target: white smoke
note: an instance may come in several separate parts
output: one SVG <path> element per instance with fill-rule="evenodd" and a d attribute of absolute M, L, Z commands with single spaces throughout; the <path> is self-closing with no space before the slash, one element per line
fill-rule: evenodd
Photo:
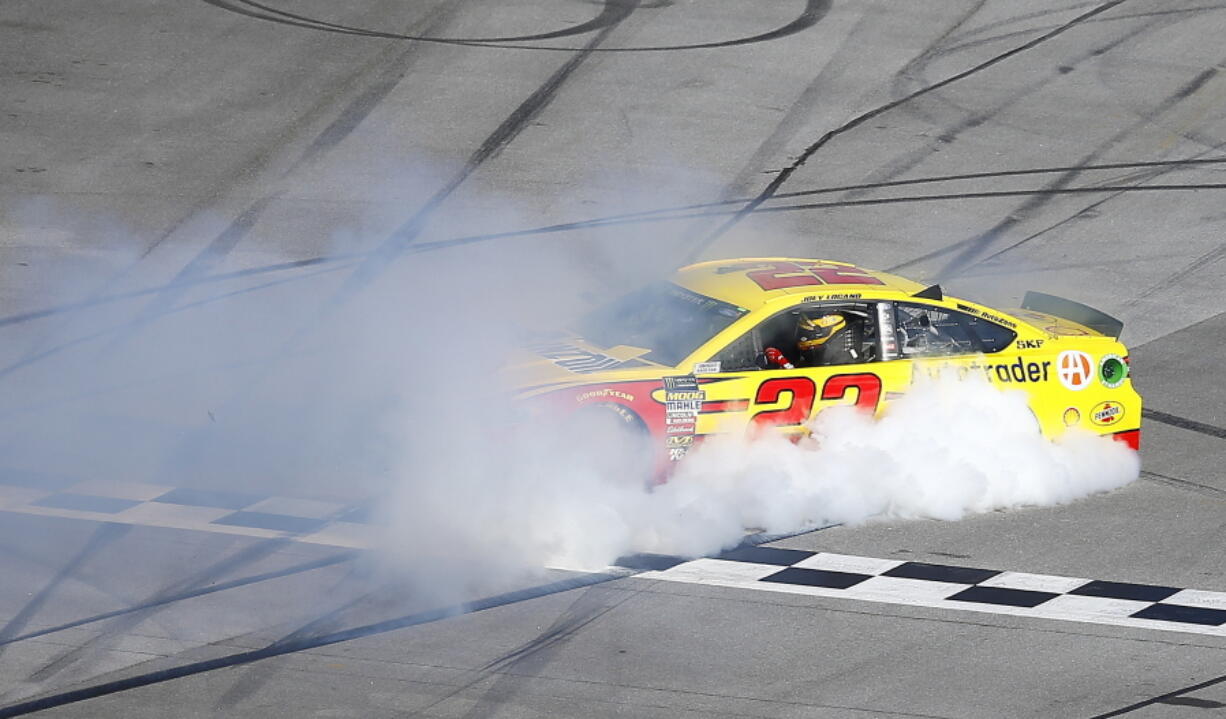
<path fill-rule="evenodd" d="M 417 573 L 428 563 L 454 579 L 455 566 L 428 554 L 436 546 L 472 576 L 490 577 L 544 565 L 599 568 L 626 554 L 651 552 L 696 557 L 736 545 L 749 529 L 780 533 L 836 523 L 855 524 L 878 518 L 927 518 L 950 520 L 997 509 L 1060 504 L 1125 485 L 1139 475 L 1138 455 L 1119 443 L 1081 431 L 1071 431 L 1055 442 L 1040 437 L 1023 393 L 999 391 L 981 377 L 921 379 L 878 420 L 849 406 L 821 411 L 811 425 L 812 436 L 796 444 L 776 434 L 715 437 L 692 452 L 666 484 L 649 493 L 636 481 L 619 474 L 620 447 L 576 452 L 554 431 L 509 434 L 480 450 L 449 452 L 431 464 L 418 452 L 404 469 L 418 479 L 404 477 L 391 513 L 397 546 L 426 548 L 408 556 Z M 444 436 L 433 436 L 433 448 L 454 447 Z M 427 466 L 433 480 L 420 476 Z"/>

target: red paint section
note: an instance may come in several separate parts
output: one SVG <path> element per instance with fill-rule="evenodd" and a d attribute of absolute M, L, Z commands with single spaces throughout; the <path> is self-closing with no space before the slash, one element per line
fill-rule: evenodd
<path fill-rule="evenodd" d="M 1125 444 L 1135 451 L 1139 451 L 1140 441 L 1140 429 L 1132 430 L 1115 433 L 1109 436 L 1116 441 L 1121 442 Z"/>

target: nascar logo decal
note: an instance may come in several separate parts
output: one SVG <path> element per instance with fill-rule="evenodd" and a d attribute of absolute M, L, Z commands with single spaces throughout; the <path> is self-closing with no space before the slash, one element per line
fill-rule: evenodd
<path fill-rule="evenodd" d="M 1118 423 L 1124 417 L 1124 408 L 1119 402 L 1111 401 L 1105 401 L 1095 406 L 1092 410 L 1090 416 L 1092 422 L 1098 426 L 1110 426 Z"/>
<path fill-rule="evenodd" d="M 1094 364 L 1091 357 L 1087 353 L 1076 350 L 1068 350 L 1060 353 L 1057 362 L 1057 374 L 1063 386 L 1070 390 L 1079 391 L 1088 387 L 1095 378 Z"/>

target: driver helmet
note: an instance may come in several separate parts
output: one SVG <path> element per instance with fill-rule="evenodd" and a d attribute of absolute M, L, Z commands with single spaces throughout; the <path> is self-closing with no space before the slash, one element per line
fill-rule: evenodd
<path fill-rule="evenodd" d="M 803 353 L 809 353 L 819 350 L 834 336 L 847 327 L 847 319 L 840 313 L 829 313 L 814 317 L 806 315 L 801 315 L 798 333 L 797 348 Z"/>

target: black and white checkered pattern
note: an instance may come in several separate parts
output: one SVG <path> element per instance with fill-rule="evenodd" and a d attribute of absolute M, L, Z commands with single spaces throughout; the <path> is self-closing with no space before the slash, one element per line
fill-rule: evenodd
<path fill-rule="evenodd" d="M 20 483 L 10 476 L 0 483 L 0 510 L 41 515 L 262 537 L 290 537 L 302 542 L 358 548 L 369 547 L 373 537 L 368 505 L 250 493 L 196 489 L 145 483 L 104 481 L 49 482 L 42 476 L 36 482 Z"/>
<path fill-rule="evenodd" d="M 632 570 L 652 569 L 639 576 L 662 580 L 930 607 L 998 613 L 1226 636 L 1226 593 L 1143 584 L 1137 584 L 765 547 L 745 547 L 716 557 L 689 561 L 668 557 L 636 557 L 624 562 Z M 375 539 L 367 505 L 309 499 L 195 489 L 143 483 L 90 481 L 50 483 L 41 477 L 37 483 L 0 482 L 0 511 L 271 538 L 289 538 L 307 543 L 370 549 Z"/>
<path fill-rule="evenodd" d="M 696 560 L 641 575 L 655 579 L 889 603 L 1006 614 L 1226 636 L 1226 593 L 1069 577 L 763 547 L 747 547 L 713 558 Z"/>

